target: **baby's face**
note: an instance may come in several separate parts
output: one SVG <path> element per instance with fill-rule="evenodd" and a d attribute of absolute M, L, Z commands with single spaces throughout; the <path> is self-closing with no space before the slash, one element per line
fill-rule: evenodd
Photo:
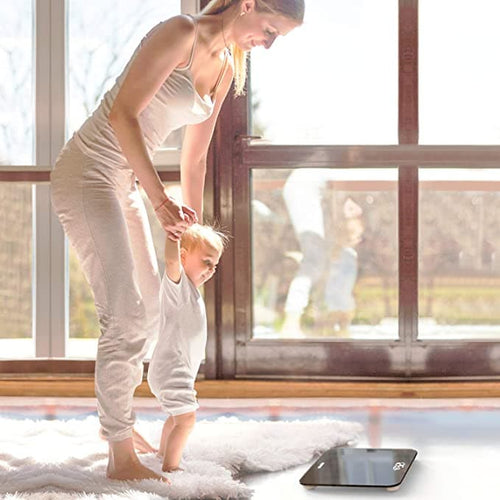
<path fill-rule="evenodd" d="M 209 280 L 214 274 L 221 255 L 221 252 L 208 245 L 203 245 L 184 253 L 183 258 L 183 266 L 187 276 L 197 288 Z"/>

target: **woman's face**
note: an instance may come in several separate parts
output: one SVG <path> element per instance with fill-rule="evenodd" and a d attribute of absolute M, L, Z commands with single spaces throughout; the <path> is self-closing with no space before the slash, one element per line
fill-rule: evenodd
<path fill-rule="evenodd" d="M 237 18 L 234 25 L 233 31 L 235 43 L 244 51 L 248 51 L 257 46 L 264 46 L 266 49 L 270 48 L 274 41 L 279 35 L 284 36 L 297 26 L 298 23 L 284 16 L 255 11 L 257 10 L 252 9 Z"/>

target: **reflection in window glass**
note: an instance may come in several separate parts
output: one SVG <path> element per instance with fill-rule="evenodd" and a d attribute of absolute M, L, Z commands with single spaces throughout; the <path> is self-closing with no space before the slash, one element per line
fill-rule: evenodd
<path fill-rule="evenodd" d="M 33 163 L 33 124 L 34 120 L 33 95 L 33 0 L 18 0 L 14 2 L 6 1 L 0 2 L 0 76 L 0 137 L 0 165 L 29 165 Z"/>
<path fill-rule="evenodd" d="M 500 338 L 500 226 L 497 219 L 500 209 L 500 170 L 437 170 L 422 169 L 420 175 L 420 198 L 419 329 L 419 338 L 473 339 Z"/>
<path fill-rule="evenodd" d="M 394 0 L 314 0 L 307 3 L 304 24 L 283 37 L 279 37 L 268 52 L 259 46 L 252 51 L 251 64 L 252 134 L 261 136 L 276 143 L 291 144 L 397 144 L 398 64 L 398 2 Z"/>
<path fill-rule="evenodd" d="M 100 331 L 92 293 L 83 273 L 76 255 L 71 245 L 69 251 L 69 260 L 71 281 L 70 286 L 70 328 L 67 356 L 71 358 L 95 358 L 97 350 L 97 340 L 100 335 Z M 152 232 L 161 277 L 163 275 L 164 267 L 164 245 L 165 233 L 160 225 L 146 195 L 142 190 L 142 195 L 146 208 Z M 180 199 L 180 183 L 170 183 L 165 185 L 168 194 L 176 199 Z M 150 357 L 151 352 L 146 356 Z"/>
<path fill-rule="evenodd" d="M 420 144 L 500 144 L 500 68 L 497 63 L 500 38 L 498 23 L 500 16 L 500 2 L 496 0 L 439 0 L 419 0 L 419 100 Z"/>
<path fill-rule="evenodd" d="M 252 225 L 253 333 L 256 338 L 295 338 L 318 337 L 364 339 L 395 339 L 398 335 L 397 173 L 396 169 L 332 169 L 303 168 L 292 170 L 252 170 Z"/>
<path fill-rule="evenodd" d="M 8 358 L 34 357 L 34 345 L 32 337 L 32 186 L 28 184 L 6 183 L 0 183 L 0 324 L 0 356 Z"/>

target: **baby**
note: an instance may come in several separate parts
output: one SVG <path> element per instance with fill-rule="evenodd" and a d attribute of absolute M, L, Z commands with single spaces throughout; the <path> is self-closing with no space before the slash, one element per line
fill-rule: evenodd
<path fill-rule="evenodd" d="M 161 312 L 159 336 L 148 370 L 148 381 L 151 389 L 168 416 L 163 427 L 159 451 L 159 455 L 163 457 L 162 470 L 166 472 L 178 470 L 183 450 L 196 419 L 195 412 L 198 406 L 194 384 L 201 363 L 205 356 L 207 333 L 205 305 L 198 288 L 213 276 L 227 240 L 223 234 L 206 225 L 195 224 L 183 233 L 180 244 L 167 238 L 165 245 L 165 274 L 162 281 L 160 296 L 160 308 Z"/>

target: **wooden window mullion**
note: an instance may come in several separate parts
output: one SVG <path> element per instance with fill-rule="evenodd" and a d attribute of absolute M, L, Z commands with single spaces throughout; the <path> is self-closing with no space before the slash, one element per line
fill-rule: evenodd
<path fill-rule="evenodd" d="M 418 201 L 419 194 L 418 183 L 418 165 L 399 167 L 398 197 L 399 201 L 399 288 L 399 327 L 400 337 L 405 346 L 405 355 L 406 375 L 411 377 L 411 365 L 412 343 L 417 339 L 418 333 Z M 398 130 L 399 144 L 418 144 L 418 0 L 399 0 L 399 117 Z"/>

